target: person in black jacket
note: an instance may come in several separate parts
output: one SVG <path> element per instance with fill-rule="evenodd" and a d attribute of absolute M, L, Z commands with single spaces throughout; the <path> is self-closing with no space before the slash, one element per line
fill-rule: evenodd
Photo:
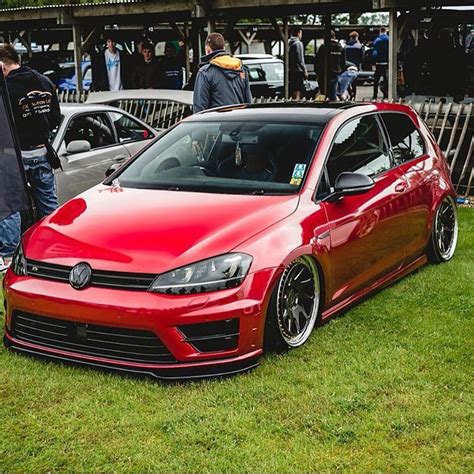
<path fill-rule="evenodd" d="M 59 104 L 55 88 L 49 79 L 27 66 L 20 66 L 19 56 L 12 45 L 6 45 L 0 49 L 0 60 L 3 64 L 3 72 L 6 78 L 6 82 L 13 113 L 16 131 L 18 135 L 25 172 L 28 181 L 39 218 L 46 216 L 55 210 L 58 206 L 54 175 L 48 159 L 47 144 L 51 130 L 60 125 L 61 118 Z M 19 243 L 20 235 L 20 215 L 13 215 L 0 222 L 0 233 L 4 242 L 0 242 L 0 249 L 2 257 L 9 257 Z M 4 245 L 7 240 L 9 245 Z"/>
<path fill-rule="evenodd" d="M 134 88 L 141 89 L 156 89 L 160 87 L 161 68 L 159 62 L 154 53 L 154 46 L 150 43 L 143 43 L 141 50 L 142 58 L 140 62 L 137 61 L 133 75 L 133 80 Z"/>
<path fill-rule="evenodd" d="M 326 81 L 325 80 L 326 45 L 322 44 L 319 49 L 315 59 L 315 68 L 317 72 L 319 85 L 323 93 L 332 101 L 337 100 L 337 83 L 339 75 L 345 70 L 345 62 L 344 51 L 341 45 L 337 39 L 334 31 L 331 31 L 329 48 L 328 71 L 328 78 L 327 82 L 328 90 L 324 90 Z"/>
<path fill-rule="evenodd" d="M 169 89 L 180 90 L 183 86 L 183 71 L 182 62 L 178 55 L 175 43 L 171 42 L 167 42 L 165 46 L 165 56 L 161 59 L 160 64 L 161 73 L 160 88 L 163 89 Z"/>

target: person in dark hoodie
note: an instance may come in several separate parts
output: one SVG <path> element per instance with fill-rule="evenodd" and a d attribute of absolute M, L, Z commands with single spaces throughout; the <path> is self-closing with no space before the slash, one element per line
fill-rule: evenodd
<path fill-rule="evenodd" d="M 152 44 L 147 42 L 142 44 L 141 49 L 142 55 L 142 59 L 140 63 L 137 62 L 135 70 L 133 74 L 133 84 L 136 89 L 158 89 L 160 85 L 160 80 L 161 70 L 159 62 L 154 53 L 155 48 Z"/>
<path fill-rule="evenodd" d="M 16 131 L 18 135 L 23 163 L 26 175 L 39 219 L 56 210 L 58 203 L 55 186 L 55 179 L 48 158 L 47 144 L 51 130 L 58 126 L 61 119 L 59 103 L 55 89 L 50 80 L 36 71 L 26 66 L 20 66 L 19 56 L 12 45 L 7 44 L 0 49 L 0 60 L 3 64 L 3 71 L 12 108 Z M 20 215 L 16 213 L 0 221 L 0 234 L 2 238 L 0 244 L 0 255 L 7 261 L 20 241 Z"/>
<path fill-rule="evenodd" d="M 332 101 L 337 100 L 337 84 L 339 75 L 345 70 L 345 60 L 343 48 L 337 39 L 334 31 L 331 31 L 330 36 L 328 66 L 328 78 L 327 83 L 328 91 L 325 90 L 325 86 L 326 82 L 325 78 L 326 66 L 325 68 L 326 58 L 326 44 L 323 43 L 320 47 L 315 58 L 315 66 L 318 76 L 318 81 L 322 92 Z"/>
<path fill-rule="evenodd" d="M 218 33 L 211 33 L 207 38 L 205 44 L 206 55 L 202 57 L 199 70 L 196 77 L 193 99 L 193 112 L 196 113 L 208 109 L 220 106 L 230 105 L 244 103 L 250 103 L 252 99 L 250 88 L 248 71 L 244 68 L 240 59 L 235 58 L 224 50 L 224 39 L 222 35 Z"/>
<path fill-rule="evenodd" d="M 304 47 L 302 41 L 302 28 L 296 25 L 292 30 L 292 35 L 289 40 L 289 91 L 292 98 L 298 100 L 301 98 L 301 93 L 305 79 L 309 78 L 305 63 L 304 56 Z"/>
<path fill-rule="evenodd" d="M 183 86 L 183 69 L 181 61 L 178 55 L 177 47 L 174 42 L 167 42 L 165 45 L 165 56 L 161 59 L 160 64 L 161 75 L 160 86 L 161 89 L 169 89 L 180 90 Z"/>

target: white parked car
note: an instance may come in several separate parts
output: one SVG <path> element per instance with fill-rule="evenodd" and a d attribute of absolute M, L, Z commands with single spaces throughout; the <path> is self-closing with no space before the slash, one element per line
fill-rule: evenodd
<path fill-rule="evenodd" d="M 62 120 L 54 135 L 53 146 L 59 155 L 63 169 L 55 171 L 60 204 L 102 181 L 105 177 L 106 170 L 115 164 L 124 162 L 155 138 L 159 133 L 144 122 L 125 111 L 108 105 L 68 104 L 61 104 Z"/>

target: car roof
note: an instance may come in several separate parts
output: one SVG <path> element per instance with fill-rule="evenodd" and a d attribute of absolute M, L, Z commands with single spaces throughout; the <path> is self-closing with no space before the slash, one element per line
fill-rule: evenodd
<path fill-rule="evenodd" d="M 208 121 L 222 121 L 226 120 L 231 121 L 256 121 L 279 122 L 287 123 L 292 122 L 317 123 L 324 124 L 328 122 L 335 116 L 346 110 L 358 107 L 367 107 L 368 104 L 340 102 L 315 102 L 293 101 L 283 101 L 285 102 L 266 103 L 229 106 L 213 109 L 196 114 L 185 120 L 187 121 L 191 120 Z"/>
<path fill-rule="evenodd" d="M 104 111 L 122 111 L 122 110 L 108 105 L 96 104 L 71 103 L 70 103 L 61 103 L 60 106 L 62 112 L 66 112 L 72 114 L 78 112 L 83 112 Z"/>
<path fill-rule="evenodd" d="M 87 99 L 88 104 L 96 104 L 112 102 L 120 100 L 155 100 L 170 101 L 187 105 L 192 105 L 193 101 L 193 92 L 185 90 L 150 89 L 137 89 L 135 90 L 107 91 L 94 92 L 90 93 Z"/>
<path fill-rule="evenodd" d="M 60 106 L 61 113 L 65 116 L 69 117 L 77 113 L 102 112 L 119 112 L 128 115 L 132 115 L 124 110 L 119 108 L 108 105 L 97 104 L 93 104 L 61 103 Z M 133 116 L 133 118 L 150 130 L 154 129 L 137 117 Z"/>
<path fill-rule="evenodd" d="M 266 58 L 258 59 L 254 58 L 250 59 L 245 59 L 239 58 L 241 59 L 243 64 L 245 65 L 260 64 L 274 64 L 278 63 L 279 64 L 283 64 L 283 60 L 276 58 Z"/>

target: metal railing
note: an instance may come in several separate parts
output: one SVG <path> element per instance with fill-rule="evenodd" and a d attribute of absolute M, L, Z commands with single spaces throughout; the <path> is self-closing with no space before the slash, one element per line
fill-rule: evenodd
<path fill-rule="evenodd" d="M 60 103 L 82 103 L 86 101 L 88 97 L 89 93 L 88 91 L 84 91 L 83 93 L 79 94 L 74 90 L 65 90 L 63 91 L 58 91 L 58 98 Z"/>
<path fill-rule="evenodd" d="M 123 99 L 115 102 L 111 104 L 130 113 L 156 129 L 166 129 L 177 123 L 185 117 L 192 114 L 192 105 L 180 103 L 170 100 L 157 100 L 151 99 L 145 100 Z"/>
<path fill-rule="evenodd" d="M 444 153 L 450 168 L 452 180 L 459 195 L 469 196 L 474 190 L 474 135 L 473 104 L 435 102 L 431 100 L 421 102 L 408 100 L 405 103 L 413 107 L 418 112 L 430 129 Z"/>
<path fill-rule="evenodd" d="M 417 111 L 427 124 L 445 155 L 450 167 L 453 182 L 459 195 L 469 196 L 474 193 L 474 136 L 473 103 L 468 104 L 460 103 L 447 103 L 442 100 L 413 98 L 408 100 L 401 99 L 397 102 L 412 106 Z M 142 91 L 143 99 L 133 95 L 128 98 L 122 98 L 106 101 L 111 105 L 116 106 L 134 115 L 156 129 L 165 129 L 173 125 L 192 113 L 192 106 L 189 101 L 181 100 L 175 100 L 171 97 L 161 98 L 153 98 L 153 91 Z M 87 91 L 79 95 L 74 91 L 63 91 L 58 94 L 60 102 L 68 103 L 73 102 L 85 102 L 89 95 Z M 283 102 L 283 98 L 268 98 L 260 97 L 254 99 L 254 103 L 264 103 Z M 313 98 L 308 100 L 302 99 L 307 102 L 314 102 Z M 133 91 L 123 91 L 127 93 Z"/>

